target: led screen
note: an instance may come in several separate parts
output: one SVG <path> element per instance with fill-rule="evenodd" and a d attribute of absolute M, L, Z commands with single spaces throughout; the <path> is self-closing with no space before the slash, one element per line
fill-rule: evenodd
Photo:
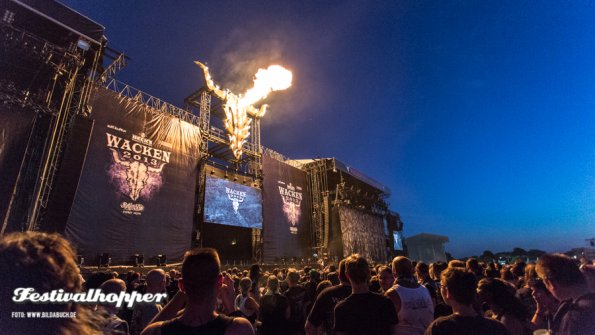
<path fill-rule="evenodd" d="M 261 190 L 232 182 L 226 179 L 218 178 L 207 176 L 206 180 L 205 195 L 204 222 L 207 222 L 249 228 L 262 228 L 262 201 Z"/>
<path fill-rule="evenodd" d="M 394 231 L 393 233 L 394 241 L 394 245 L 393 247 L 395 251 L 401 251 L 403 250 L 403 246 L 402 235 L 400 231 Z"/>

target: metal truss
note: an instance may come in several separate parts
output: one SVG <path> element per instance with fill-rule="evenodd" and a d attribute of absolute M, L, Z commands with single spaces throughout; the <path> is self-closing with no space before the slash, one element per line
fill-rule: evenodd
<path fill-rule="evenodd" d="M 112 79 L 106 82 L 105 87 L 121 95 L 137 102 L 145 105 L 154 110 L 155 112 L 160 113 L 168 114 L 199 127 L 200 127 L 200 122 L 199 117 L 187 111 L 148 94 L 127 84 L 121 82 L 115 79 Z"/>
<path fill-rule="evenodd" d="M 262 150 L 262 154 L 269 157 L 274 159 L 292 166 L 299 169 L 303 169 L 304 165 L 272 149 L 262 146 L 261 145 Z"/>
<path fill-rule="evenodd" d="M 329 204 L 328 180 L 327 173 L 328 168 L 325 159 L 320 159 L 304 166 L 307 173 L 308 183 L 312 189 L 310 191 L 312 207 L 312 236 L 313 246 L 315 250 L 323 252 L 328 248 L 329 238 L 330 211 Z"/>

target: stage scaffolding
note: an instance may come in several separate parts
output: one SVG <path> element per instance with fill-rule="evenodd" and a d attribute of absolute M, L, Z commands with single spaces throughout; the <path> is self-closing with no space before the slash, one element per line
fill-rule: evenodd
<path fill-rule="evenodd" d="M 331 232 L 333 224 L 333 206 L 338 205 L 343 205 L 371 214 L 379 216 L 385 216 L 389 213 L 386 199 L 391 192 L 388 188 L 349 166 L 333 158 L 318 158 L 314 159 L 298 160 L 293 162 L 307 172 L 312 204 L 312 240 L 313 248 L 318 255 L 326 256 L 332 253 L 331 240 L 336 238 L 336 233 Z"/>
<path fill-rule="evenodd" d="M 33 15 L 16 4 L 7 4 L 4 20 L 0 24 L 0 43 L 3 49 L 2 57 L 9 68 L 3 75 L 3 101 L 19 101 L 22 106 L 34 106 L 33 109 L 50 116 L 51 121 L 45 138 L 39 144 L 30 138 L 25 154 L 27 164 L 21 166 L 9 204 L 9 208 L 4 219 L 1 232 L 19 230 L 38 230 L 51 193 L 56 173 L 60 166 L 67 137 L 75 115 L 87 113 L 87 102 L 89 97 L 92 74 L 96 72 L 101 59 L 102 44 L 94 44 L 85 50 L 74 41 L 60 45 L 54 43 L 13 24 L 13 19 L 6 20 L 6 16 L 19 18 L 24 15 Z M 28 187 L 28 180 L 33 182 L 31 195 L 22 194 Z"/>

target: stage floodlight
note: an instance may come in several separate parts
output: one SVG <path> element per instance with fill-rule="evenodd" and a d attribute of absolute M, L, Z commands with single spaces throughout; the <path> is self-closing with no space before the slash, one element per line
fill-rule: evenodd
<path fill-rule="evenodd" d="M 134 266 L 139 267 L 144 267 L 144 255 L 142 254 L 134 254 L 133 257 L 133 262 Z"/>
<path fill-rule="evenodd" d="M 109 253 L 103 253 L 100 255 L 99 262 L 99 267 L 109 267 L 111 263 L 111 258 Z"/>
<path fill-rule="evenodd" d="M 14 21 L 15 13 L 7 9 L 6 9 L 3 16 L 3 22 L 4 22 L 8 24 L 12 24 Z"/>

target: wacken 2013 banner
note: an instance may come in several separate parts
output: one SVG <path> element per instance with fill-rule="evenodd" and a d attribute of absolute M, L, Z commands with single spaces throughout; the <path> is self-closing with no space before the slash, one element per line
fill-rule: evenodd
<path fill-rule="evenodd" d="M 94 123 L 86 158 L 65 232 L 67 237 L 77 246 L 80 254 L 94 260 L 100 253 L 109 253 L 114 263 L 127 263 L 134 254 L 143 254 L 147 259 L 163 253 L 169 259 L 179 259 L 190 246 L 195 200 L 195 186 L 197 174 L 199 135 L 197 127 L 166 114 L 160 113 L 142 104 L 103 88 L 95 88 L 91 100 Z"/>
<path fill-rule="evenodd" d="M 307 190 L 307 180 L 305 172 L 269 157 L 263 156 L 264 192 L 264 222 L 263 233 L 264 237 L 263 254 L 265 261 L 278 261 L 283 258 L 287 259 L 293 257 L 312 257 L 310 232 L 311 220 L 311 213 L 310 196 Z"/>

